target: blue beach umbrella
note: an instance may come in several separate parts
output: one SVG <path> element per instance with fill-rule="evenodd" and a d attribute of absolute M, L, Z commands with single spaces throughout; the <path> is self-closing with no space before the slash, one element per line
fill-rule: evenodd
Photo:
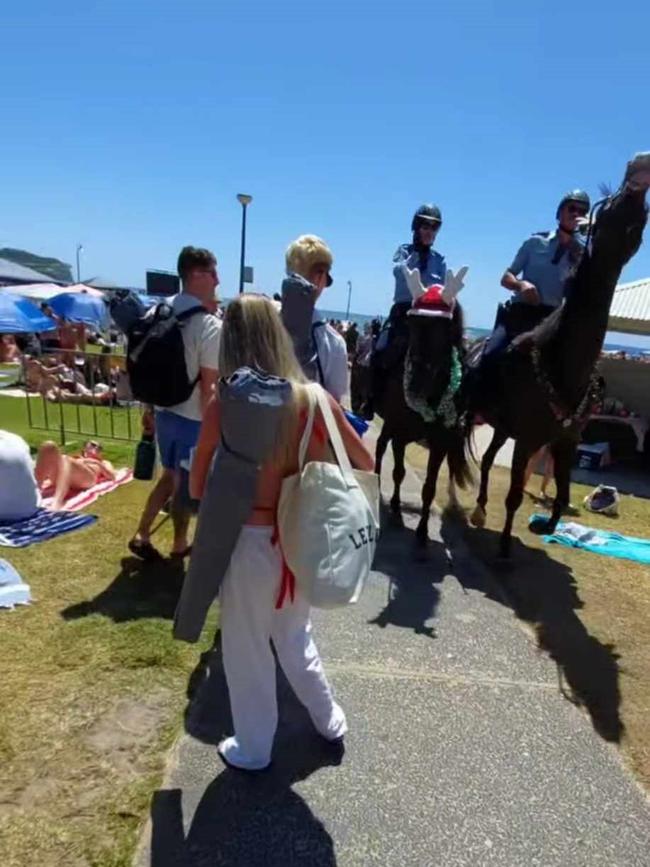
<path fill-rule="evenodd" d="M 68 293 L 64 292 L 52 298 L 50 305 L 56 314 L 69 321 L 83 323 L 95 328 L 101 328 L 106 326 L 108 322 L 108 314 L 106 302 L 101 298 L 82 292 Z"/>
<path fill-rule="evenodd" d="M 0 333 L 31 333 L 51 331 L 55 329 L 56 325 L 50 317 L 44 315 L 38 307 L 29 300 L 12 295 L 8 293 L 0 292 Z"/>

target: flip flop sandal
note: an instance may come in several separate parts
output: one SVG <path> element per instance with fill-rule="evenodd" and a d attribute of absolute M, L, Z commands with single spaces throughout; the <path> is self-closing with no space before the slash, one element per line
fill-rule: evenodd
<path fill-rule="evenodd" d="M 176 552 L 174 551 L 170 552 L 169 557 L 172 559 L 183 559 L 190 556 L 192 552 L 192 545 L 190 545 L 182 551 Z"/>
<path fill-rule="evenodd" d="M 145 562 L 155 562 L 163 559 L 159 551 L 150 543 L 133 539 L 128 542 L 128 548 L 131 553 Z"/>

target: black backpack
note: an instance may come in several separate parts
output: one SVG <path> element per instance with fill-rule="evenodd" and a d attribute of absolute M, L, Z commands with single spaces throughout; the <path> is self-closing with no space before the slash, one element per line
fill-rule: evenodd
<path fill-rule="evenodd" d="M 205 314 L 205 309 L 200 305 L 176 315 L 170 303 L 162 302 L 135 322 L 129 329 L 127 335 L 127 367 L 133 396 L 141 402 L 169 408 L 185 401 L 192 395 L 200 375 L 192 382 L 188 376 L 182 330 L 183 323 L 198 313 Z"/>

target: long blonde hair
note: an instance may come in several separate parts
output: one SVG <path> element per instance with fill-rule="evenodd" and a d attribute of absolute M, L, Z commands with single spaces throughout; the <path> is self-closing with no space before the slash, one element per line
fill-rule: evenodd
<path fill-rule="evenodd" d="M 228 304 L 224 318 L 220 344 L 219 371 L 221 377 L 228 377 L 241 367 L 246 366 L 288 380 L 292 385 L 293 399 L 287 407 L 279 426 L 273 458 L 288 463 L 295 454 L 294 434 L 300 409 L 308 403 L 304 385 L 307 381 L 295 354 L 292 341 L 274 305 L 266 296 L 250 293 L 239 296 Z"/>

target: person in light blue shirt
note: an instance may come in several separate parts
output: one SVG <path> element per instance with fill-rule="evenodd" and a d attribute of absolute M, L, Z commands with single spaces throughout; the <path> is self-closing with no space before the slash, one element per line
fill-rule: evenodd
<path fill-rule="evenodd" d="M 395 278 L 393 305 L 376 344 L 372 362 L 371 388 L 362 409 L 363 417 L 369 420 L 374 417 L 374 407 L 380 398 L 387 371 L 405 354 L 408 343 L 408 332 L 407 315 L 413 300 L 404 275 L 404 265 L 412 270 L 418 267 L 424 287 L 436 284 L 444 285 L 446 270 L 445 258 L 432 247 L 442 224 L 441 210 L 435 205 L 426 204 L 419 207 L 411 220 L 412 242 L 400 245 L 393 257 L 393 274 Z"/>
<path fill-rule="evenodd" d="M 501 285 L 513 293 L 514 297 L 500 310 L 495 328 L 487 343 L 483 357 L 488 359 L 500 355 L 512 339 L 518 334 L 531 330 L 561 305 L 570 286 L 569 278 L 580 260 L 585 244 L 579 235 L 588 224 L 587 216 L 590 209 L 590 200 L 588 194 L 581 190 L 573 190 L 562 198 L 556 212 L 559 227 L 554 231 L 534 234 L 523 243 L 517 252 L 512 263 L 502 276 Z"/>

